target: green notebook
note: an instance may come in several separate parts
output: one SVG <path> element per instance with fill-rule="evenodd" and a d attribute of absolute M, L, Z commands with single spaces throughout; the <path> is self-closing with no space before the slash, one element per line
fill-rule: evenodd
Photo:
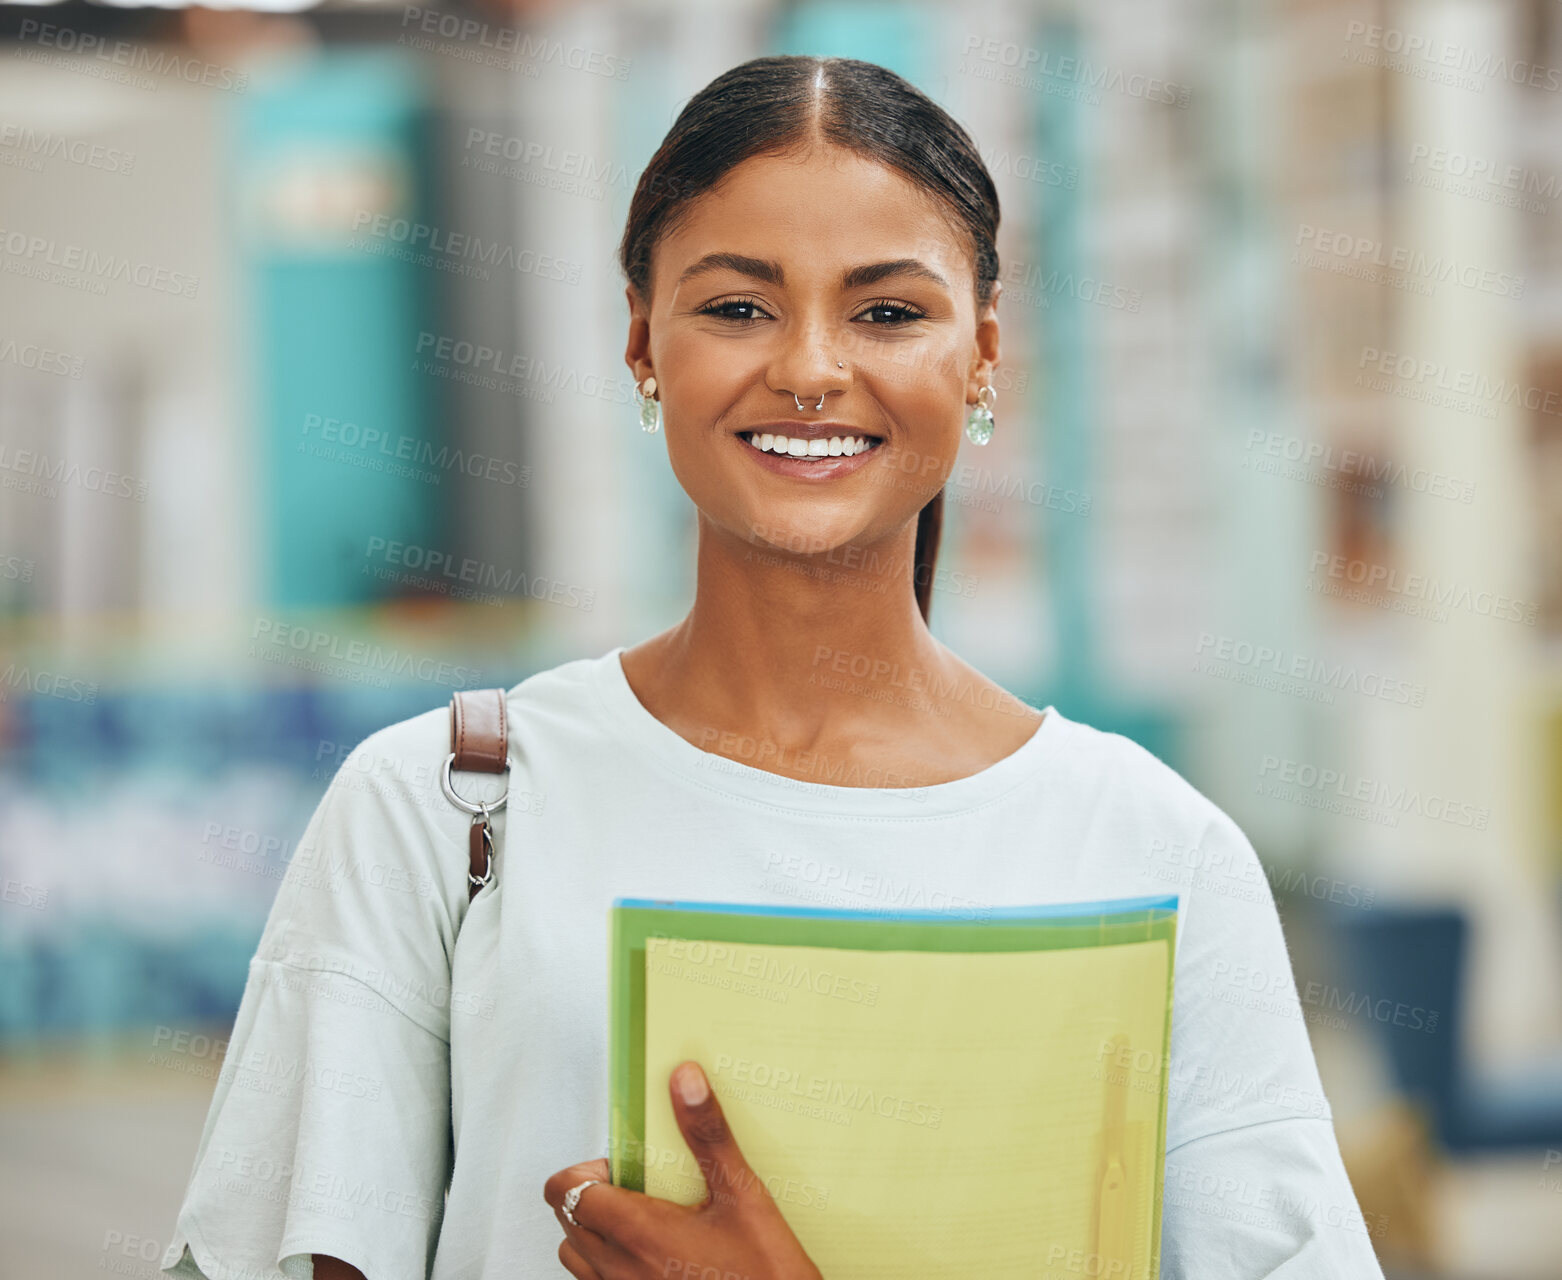
<path fill-rule="evenodd" d="M 687 1205 L 705 1200 L 707 1185 L 677 1126 L 668 1093 L 669 1074 L 685 1058 L 701 1062 L 742 1151 L 816 1265 L 829 1280 L 1032 1278 L 1047 1273 L 1145 1280 L 1158 1275 L 1177 897 L 986 909 L 976 921 L 943 911 L 882 912 L 617 898 L 611 911 L 612 1182 Z"/>

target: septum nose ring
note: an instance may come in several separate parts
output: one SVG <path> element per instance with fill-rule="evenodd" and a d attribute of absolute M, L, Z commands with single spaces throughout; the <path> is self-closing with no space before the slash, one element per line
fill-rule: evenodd
<path fill-rule="evenodd" d="M 819 402 L 814 408 L 816 411 L 822 410 L 827 393 L 822 393 L 820 397 Z M 805 407 L 794 391 L 794 401 L 799 412 L 803 411 Z M 844 362 L 837 360 L 837 368 L 844 369 L 845 367 Z"/>

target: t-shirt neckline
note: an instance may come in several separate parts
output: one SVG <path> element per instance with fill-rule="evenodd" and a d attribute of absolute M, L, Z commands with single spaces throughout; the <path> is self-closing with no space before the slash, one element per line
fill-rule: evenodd
<path fill-rule="evenodd" d="M 620 662 L 627 645 L 617 646 L 592 663 L 593 685 L 629 742 L 642 749 L 647 757 L 691 784 L 769 807 L 861 817 L 915 819 L 970 810 L 989 804 L 1027 781 L 1038 778 L 1066 730 L 1065 718 L 1049 703 L 1039 726 L 1017 750 L 975 773 L 954 780 L 917 787 L 846 786 L 790 778 L 696 746 L 654 716 L 637 697 Z"/>

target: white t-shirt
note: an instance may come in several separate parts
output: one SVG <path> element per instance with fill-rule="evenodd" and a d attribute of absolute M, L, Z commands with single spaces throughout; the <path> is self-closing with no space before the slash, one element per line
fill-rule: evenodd
<path fill-rule="evenodd" d="M 508 691 L 511 798 L 499 821 L 496 882 L 467 901 L 467 818 L 442 795 L 437 774 L 450 747 L 444 706 L 383 728 L 359 745 L 333 778 L 286 870 L 251 967 L 163 1269 L 174 1277 L 311 1277 L 313 1252 L 341 1257 L 373 1280 L 517 1280 L 566 1274 L 556 1255 L 562 1231 L 541 1190 L 557 1169 L 608 1154 L 608 922 L 615 896 L 887 909 L 965 909 L 1180 893 L 1162 1241 L 1163 1278 L 1382 1278 L 1364 1221 L 1343 1169 L 1268 883 L 1251 845 L 1233 821 L 1166 765 L 1130 740 L 1069 720 L 1052 708 L 1024 746 L 973 776 L 920 788 L 879 787 L 814 760 L 800 767 L 835 782 L 798 782 L 689 743 L 642 706 L 622 671 L 619 648 L 537 673 Z M 463 773 L 457 780 L 474 799 L 497 796 L 503 778 Z M 760 762 L 757 743 L 722 747 Z"/>

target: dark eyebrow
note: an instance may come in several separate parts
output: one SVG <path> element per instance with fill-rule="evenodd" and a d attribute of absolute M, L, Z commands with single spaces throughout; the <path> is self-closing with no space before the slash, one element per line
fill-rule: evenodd
<path fill-rule="evenodd" d="M 784 273 L 780 263 L 725 251 L 718 251 L 705 255 L 690 266 L 679 277 L 679 284 L 706 272 L 723 269 L 730 270 L 773 285 L 784 286 Z M 905 258 L 848 268 L 842 275 L 841 284 L 846 290 L 874 284 L 891 276 L 901 275 L 923 278 L 948 290 L 949 286 L 944 277 L 917 259 Z"/>
<path fill-rule="evenodd" d="M 860 266 L 849 269 L 843 273 L 842 288 L 850 289 L 871 285 L 889 277 L 898 275 L 922 278 L 948 290 L 949 286 L 943 276 L 916 259 L 905 258 Z"/>
<path fill-rule="evenodd" d="M 681 274 L 678 281 L 680 285 L 694 276 L 715 270 L 727 269 L 778 286 L 785 282 L 781 266 L 777 263 L 726 251 L 717 251 L 703 256 Z"/>

